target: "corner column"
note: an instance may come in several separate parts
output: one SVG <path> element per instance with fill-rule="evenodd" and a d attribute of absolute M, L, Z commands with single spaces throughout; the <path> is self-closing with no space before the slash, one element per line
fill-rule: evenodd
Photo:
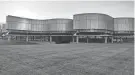
<path fill-rule="evenodd" d="M 26 42 L 30 41 L 29 40 L 29 36 L 27 34 L 26 38 Z"/>
<path fill-rule="evenodd" d="M 89 37 L 87 35 L 87 44 L 89 41 Z"/>
<path fill-rule="evenodd" d="M 72 41 L 74 44 L 74 36 L 72 36 Z"/>
<path fill-rule="evenodd" d="M 50 44 L 52 41 L 52 36 L 50 34 Z"/>
<path fill-rule="evenodd" d="M 78 37 L 80 36 L 76 36 L 76 43 L 78 43 L 79 39 Z"/>
<path fill-rule="evenodd" d="M 108 37 L 105 37 L 105 43 L 107 43 Z"/>
<path fill-rule="evenodd" d="M 113 43 L 113 36 L 111 39 L 111 43 Z"/>

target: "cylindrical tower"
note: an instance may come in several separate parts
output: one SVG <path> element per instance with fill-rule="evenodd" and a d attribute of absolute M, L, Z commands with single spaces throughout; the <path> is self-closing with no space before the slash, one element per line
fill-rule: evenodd
<path fill-rule="evenodd" d="M 103 42 L 107 43 L 110 39 L 107 38 L 110 38 L 112 36 L 113 30 L 114 29 L 113 18 L 110 16 L 105 14 L 95 13 L 84 13 L 80 14 L 75 14 L 73 17 L 73 29 L 74 29 L 78 32 L 76 33 L 77 35 L 76 41 L 77 40 L 79 41 L 80 39 L 80 42 L 88 42 L 86 43 L 91 42 Z"/>

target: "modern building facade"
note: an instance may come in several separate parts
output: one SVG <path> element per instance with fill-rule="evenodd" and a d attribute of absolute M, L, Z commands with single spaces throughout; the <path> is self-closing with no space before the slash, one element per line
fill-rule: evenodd
<path fill-rule="evenodd" d="M 73 32 L 73 20 L 71 19 L 66 19 L 62 18 L 52 19 L 43 20 L 39 20 L 24 18 L 13 16 L 7 16 L 7 29 L 9 33 L 8 32 L 9 39 L 14 40 L 29 41 L 51 41 L 49 42 L 55 41 L 55 43 L 57 39 L 54 38 L 58 38 L 56 37 L 61 36 L 62 39 L 65 36 L 72 36 Z M 70 42 L 71 40 L 72 39 L 67 40 L 68 39 L 64 39 L 66 40 Z"/>
<path fill-rule="evenodd" d="M 83 43 L 84 41 L 88 43 L 89 42 L 93 42 L 91 41 L 95 42 L 97 41 L 98 42 L 105 42 L 103 41 L 104 39 L 106 44 L 108 40 L 112 38 L 112 33 L 114 28 L 113 23 L 113 19 L 112 17 L 105 14 L 95 13 L 84 13 L 82 14 L 78 14 L 74 15 L 73 19 L 74 25 L 73 23 L 74 27 L 73 27 L 78 33 L 78 39 L 79 37 L 81 41 L 81 38 Z"/>
<path fill-rule="evenodd" d="M 79 42 L 89 43 L 93 42 L 108 43 L 118 42 L 120 40 L 122 42 L 126 35 L 126 39 L 129 38 L 133 38 L 129 40 L 133 40 L 134 24 L 134 18 L 114 18 L 108 15 L 99 13 L 83 13 L 81 14 L 77 14 L 73 15 L 73 21 L 72 19 L 60 18 L 48 19 L 42 20 L 25 18 L 8 15 L 6 18 L 6 25 L 7 33 L 9 33 L 4 36 L 8 38 L 8 40 L 31 41 L 39 41 L 54 42 L 59 43 L 74 42 L 78 43 Z"/>

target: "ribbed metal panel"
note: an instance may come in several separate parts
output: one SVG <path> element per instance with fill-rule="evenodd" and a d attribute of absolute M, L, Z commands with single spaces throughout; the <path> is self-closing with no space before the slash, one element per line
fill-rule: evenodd
<path fill-rule="evenodd" d="M 72 19 L 49 19 L 48 22 L 48 27 L 49 31 L 72 31 L 73 29 L 73 23 Z"/>
<path fill-rule="evenodd" d="M 28 28 L 25 23 L 26 23 L 26 19 L 21 18 L 19 17 L 7 16 L 7 19 L 8 29 L 23 30 L 27 30 Z"/>
<path fill-rule="evenodd" d="M 42 20 L 31 19 L 23 18 L 12 16 L 7 16 L 7 19 L 8 29 L 20 30 L 24 30 L 39 31 L 72 31 L 73 29 L 73 23 L 72 19 L 56 19 Z"/>
<path fill-rule="evenodd" d="M 134 31 L 134 18 L 114 18 L 114 31 L 119 31 L 117 32 L 122 31 Z"/>
<path fill-rule="evenodd" d="M 7 29 L 21 30 L 25 30 L 38 31 L 48 31 L 47 20 L 38 20 L 32 19 L 22 18 L 14 16 L 7 16 L 6 20 L 7 18 L 6 22 L 7 21 L 8 28 Z"/>
<path fill-rule="evenodd" d="M 109 16 L 104 14 L 94 13 L 85 13 L 83 14 L 78 14 L 74 15 L 73 24 L 73 26 L 74 24 L 73 29 L 100 29 L 113 30 L 114 26 L 113 25 L 113 18 Z"/>

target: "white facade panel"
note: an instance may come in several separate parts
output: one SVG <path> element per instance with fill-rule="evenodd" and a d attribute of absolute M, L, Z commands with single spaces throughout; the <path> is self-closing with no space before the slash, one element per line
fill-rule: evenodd
<path fill-rule="evenodd" d="M 7 18 L 6 19 L 8 20 L 6 20 L 8 25 L 8 28 L 6 29 L 22 30 L 26 30 L 39 31 L 48 31 L 48 28 L 45 20 L 41 20 L 29 19 L 23 18 L 12 16 L 7 16 Z"/>
<path fill-rule="evenodd" d="M 115 18 L 114 21 L 114 31 L 134 31 L 134 18 Z"/>

